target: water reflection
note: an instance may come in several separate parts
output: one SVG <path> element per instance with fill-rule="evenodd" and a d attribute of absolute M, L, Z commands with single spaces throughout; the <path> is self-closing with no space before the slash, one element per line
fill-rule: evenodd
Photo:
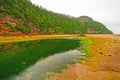
<path fill-rule="evenodd" d="M 62 69 L 66 67 L 67 67 L 68 64 L 72 64 L 78 61 L 84 57 L 83 55 L 79 55 L 81 54 L 80 51 L 76 50 L 71 50 L 73 51 L 69 51 L 62 53 L 53 55 L 46 58 L 40 61 L 39 61 L 34 65 L 30 67 L 23 72 L 17 76 L 16 75 L 13 79 L 12 77 L 12 80 L 44 80 L 45 76 L 47 72 L 52 72 L 50 71 L 54 72 L 58 72 Z"/>

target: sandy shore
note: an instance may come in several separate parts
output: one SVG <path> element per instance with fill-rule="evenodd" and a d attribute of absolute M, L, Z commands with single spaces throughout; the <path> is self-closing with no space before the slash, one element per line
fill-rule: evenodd
<path fill-rule="evenodd" d="M 77 64 L 72 65 L 65 70 L 64 70 L 60 73 L 54 73 L 52 72 L 47 74 L 50 76 L 45 79 L 48 80 L 120 80 L 120 35 L 87 35 L 87 36 L 92 42 L 92 44 L 90 48 L 91 50 L 91 56 L 87 58 L 87 59 L 83 61 L 83 64 L 75 63 Z"/>

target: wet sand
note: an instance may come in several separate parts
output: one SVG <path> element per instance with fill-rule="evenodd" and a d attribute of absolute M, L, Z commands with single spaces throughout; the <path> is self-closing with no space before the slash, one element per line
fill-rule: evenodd
<path fill-rule="evenodd" d="M 83 64 L 77 63 L 68 67 L 67 69 L 61 71 L 61 73 L 57 73 L 49 72 L 48 74 L 49 76 L 45 79 L 48 80 L 120 80 L 120 35 L 87 35 L 88 38 L 92 41 L 92 45 L 90 46 L 91 52 L 91 56 L 90 56 L 83 61 Z"/>

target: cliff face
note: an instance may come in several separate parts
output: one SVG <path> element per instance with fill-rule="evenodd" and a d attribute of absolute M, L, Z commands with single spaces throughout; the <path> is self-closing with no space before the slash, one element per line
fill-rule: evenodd
<path fill-rule="evenodd" d="M 87 22 L 93 21 L 93 19 L 87 16 L 82 16 L 78 17 L 79 21 L 84 23 Z"/>
<path fill-rule="evenodd" d="M 0 22 L 0 34 L 21 34 L 23 33 L 18 30 L 13 30 L 9 28 L 9 27 L 4 24 Z"/>
<path fill-rule="evenodd" d="M 56 13 L 49 11 L 44 8 L 37 6 L 36 6 L 33 4 L 28 0 L 0 0 L 0 21 L 1 25 L 0 27 L 2 28 L 0 33 L 5 34 L 3 30 L 4 25 L 5 26 L 9 29 L 8 32 L 9 34 L 9 31 L 12 31 L 12 33 L 16 33 L 17 35 L 17 32 L 25 34 L 24 33 L 40 34 L 41 33 L 46 34 L 51 34 L 58 33 L 56 34 L 67 33 L 69 34 L 74 33 L 112 33 L 111 31 L 107 29 L 104 25 L 100 23 L 95 21 L 91 18 L 87 16 L 83 16 L 79 17 L 78 18 L 67 15 Z"/>

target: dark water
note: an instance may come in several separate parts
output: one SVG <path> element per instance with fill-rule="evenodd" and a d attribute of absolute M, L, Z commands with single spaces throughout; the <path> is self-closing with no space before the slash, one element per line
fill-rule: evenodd
<path fill-rule="evenodd" d="M 84 57 L 84 54 L 80 53 L 80 51 L 76 50 L 70 50 L 72 51 L 68 51 L 63 53 L 53 55 L 39 61 L 34 65 L 30 67 L 24 71 L 20 74 L 12 78 L 12 80 L 44 80 L 47 72 L 52 72 L 50 71 L 55 72 L 60 72 L 60 70 L 66 68 L 68 64 L 73 64 L 79 61 Z"/>

